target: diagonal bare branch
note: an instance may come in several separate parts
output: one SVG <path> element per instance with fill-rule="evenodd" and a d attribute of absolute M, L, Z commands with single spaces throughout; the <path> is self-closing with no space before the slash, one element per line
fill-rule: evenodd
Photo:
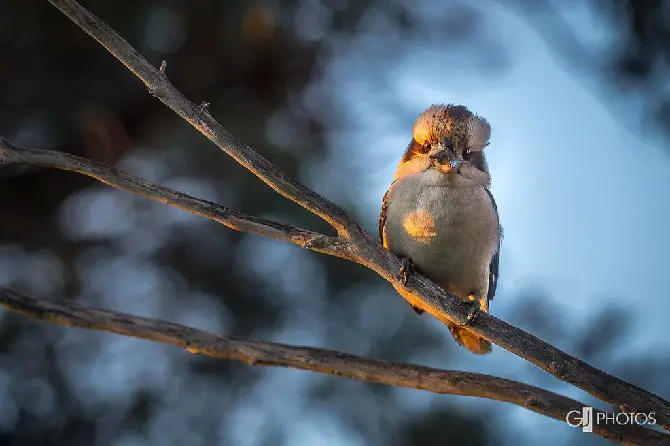
<path fill-rule="evenodd" d="M 80 173 L 96 179 L 113 187 L 133 193 L 204 217 L 222 224 L 234 230 L 260 235 L 292 243 L 326 254 L 349 259 L 352 242 L 284 224 L 247 215 L 208 201 L 193 197 L 170 188 L 159 185 L 95 161 L 56 151 L 20 149 L 4 138 L 0 137 L 0 165 L 23 164 L 61 169 Z"/>
<path fill-rule="evenodd" d="M 52 302 L 27 296 L 8 290 L 0 289 L 0 307 L 34 318 L 67 326 L 99 330 L 178 346 L 186 349 L 191 353 L 245 362 L 251 365 L 287 367 L 317 372 L 364 381 L 428 391 L 436 393 L 478 397 L 510 403 L 563 422 L 570 411 L 582 411 L 583 403 L 540 388 L 515 381 L 478 373 L 441 370 L 413 364 L 395 363 L 324 349 L 228 337 L 166 321 L 87 307 L 70 302 Z M 618 443 L 632 445 L 670 445 L 670 436 L 639 426 L 608 424 L 594 425 L 594 433 Z"/>

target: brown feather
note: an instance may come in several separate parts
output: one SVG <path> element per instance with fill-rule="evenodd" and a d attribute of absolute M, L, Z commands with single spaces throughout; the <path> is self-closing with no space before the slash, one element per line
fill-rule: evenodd
<path fill-rule="evenodd" d="M 470 332 L 465 328 L 452 323 L 446 323 L 454 339 L 457 343 L 473 353 L 481 355 L 489 353 L 492 351 L 492 347 L 491 343 Z"/>

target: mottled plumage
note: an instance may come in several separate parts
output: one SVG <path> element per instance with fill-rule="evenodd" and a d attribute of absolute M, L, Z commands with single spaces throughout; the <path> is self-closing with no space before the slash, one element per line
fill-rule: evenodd
<path fill-rule="evenodd" d="M 496 204 L 489 189 L 490 178 L 483 151 L 488 144 L 490 128 L 487 122 L 462 106 L 446 105 L 433 105 L 420 115 L 413 128 L 413 137 L 403 157 L 393 182 L 384 197 L 379 225 L 380 237 L 384 246 L 396 254 L 409 259 L 417 270 L 465 301 L 476 300 L 483 311 L 487 311 L 496 290 L 501 233 Z M 474 353 L 482 354 L 491 351 L 490 344 L 457 324 L 449 324 L 450 331 L 458 343 Z"/>

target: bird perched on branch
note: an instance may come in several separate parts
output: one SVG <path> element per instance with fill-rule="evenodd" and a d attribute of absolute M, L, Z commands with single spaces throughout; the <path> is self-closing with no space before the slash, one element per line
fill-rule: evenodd
<path fill-rule="evenodd" d="M 497 286 L 501 231 L 496 204 L 490 190 L 490 177 L 483 150 L 488 146 L 491 130 L 487 121 L 462 105 L 432 105 L 419 116 L 413 127 L 413 137 L 400 163 L 393 182 L 384 196 L 379 224 L 381 243 L 388 249 L 404 259 L 401 276 L 405 284 L 408 275 L 415 269 L 464 301 L 472 303 L 466 325 L 447 323 L 455 340 L 474 354 L 484 354 L 491 351 L 491 344 L 467 330 L 467 325 L 479 311 L 488 311 Z M 419 314 L 424 312 L 414 307 Z"/>

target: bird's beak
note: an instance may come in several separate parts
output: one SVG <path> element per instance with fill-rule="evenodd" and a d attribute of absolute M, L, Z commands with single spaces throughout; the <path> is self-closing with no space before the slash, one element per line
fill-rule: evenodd
<path fill-rule="evenodd" d="M 463 161 L 459 159 L 451 149 L 447 148 L 439 148 L 429 155 L 429 156 L 435 167 L 445 172 L 450 172 L 457 169 L 461 165 Z"/>

